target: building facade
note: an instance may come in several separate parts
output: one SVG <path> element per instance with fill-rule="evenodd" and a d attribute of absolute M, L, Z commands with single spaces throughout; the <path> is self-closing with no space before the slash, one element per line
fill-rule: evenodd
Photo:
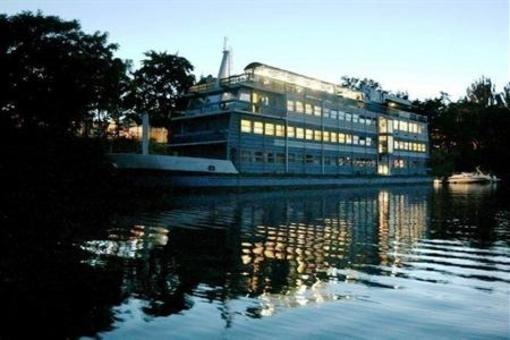
<path fill-rule="evenodd" d="M 188 110 L 173 118 L 168 144 L 177 155 L 231 160 L 241 174 L 350 176 L 374 175 L 389 176 L 426 175 L 429 146 L 428 139 L 428 126 L 426 117 L 413 113 L 410 102 L 381 91 L 358 91 L 260 63 L 251 63 L 244 70 L 243 74 L 230 76 L 220 73 L 216 81 L 195 86 L 190 89 Z"/>

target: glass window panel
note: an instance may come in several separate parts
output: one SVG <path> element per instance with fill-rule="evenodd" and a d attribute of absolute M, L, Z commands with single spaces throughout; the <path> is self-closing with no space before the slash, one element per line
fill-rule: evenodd
<path fill-rule="evenodd" d="M 294 138 L 295 136 L 295 128 L 291 126 L 288 126 L 287 129 L 287 137 L 290 138 Z"/>
<path fill-rule="evenodd" d="M 335 132 L 331 132 L 330 135 L 330 141 L 333 143 L 337 143 L 338 141 L 338 134 Z"/>
<path fill-rule="evenodd" d="M 314 115 L 317 116 L 321 116 L 322 112 L 322 110 L 320 106 L 315 105 L 314 108 Z"/>
<path fill-rule="evenodd" d="M 313 108 L 311 104 L 307 103 L 305 105 L 305 113 L 311 115 L 313 114 Z"/>
<path fill-rule="evenodd" d="M 289 111 L 293 111 L 295 110 L 294 101 L 290 100 L 288 100 L 287 103 L 287 110 Z"/>
<path fill-rule="evenodd" d="M 306 129 L 305 131 L 306 135 L 305 136 L 306 140 L 313 140 L 313 130 L 311 129 Z"/>
<path fill-rule="evenodd" d="M 296 130 L 296 138 L 299 139 L 303 139 L 304 137 L 304 129 L 302 128 L 297 127 Z"/>
<path fill-rule="evenodd" d="M 280 137 L 284 137 L 285 135 L 285 130 L 283 125 L 276 125 L 276 136 Z"/>
<path fill-rule="evenodd" d="M 256 134 L 263 134 L 263 123 L 258 121 L 257 121 L 253 123 L 253 132 Z"/>
<path fill-rule="evenodd" d="M 252 131 L 252 122 L 249 120 L 243 120 L 245 119 L 241 120 L 241 130 L 242 132 L 251 133 Z"/>
<path fill-rule="evenodd" d="M 265 123 L 265 135 L 274 135 L 275 133 L 275 125 L 271 123 Z"/>
<path fill-rule="evenodd" d="M 330 140 L 330 133 L 328 131 L 324 131 L 323 134 L 323 141 L 325 142 L 329 142 Z"/>
<path fill-rule="evenodd" d="M 299 101 L 296 101 L 295 104 L 295 111 L 301 113 L 305 112 L 304 111 L 303 102 Z"/>
<path fill-rule="evenodd" d="M 322 134 L 320 130 L 314 130 L 314 140 L 317 141 L 322 141 Z"/>

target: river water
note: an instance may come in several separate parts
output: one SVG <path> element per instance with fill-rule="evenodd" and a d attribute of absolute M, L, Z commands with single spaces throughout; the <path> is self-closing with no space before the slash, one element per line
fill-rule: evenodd
<path fill-rule="evenodd" d="M 4 308 L 14 311 L 8 322 L 23 320 L 29 328 L 35 318 L 57 336 L 81 337 L 98 336 L 106 339 L 151 338 L 382 338 L 508 338 L 510 334 L 510 207 L 507 190 L 491 186 L 460 185 L 437 188 L 426 186 L 356 188 L 239 193 L 178 195 L 161 199 L 157 196 L 139 197 L 116 209 L 104 208 L 102 218 L 94 219 L 87 231 L 70 235 L 57 243 L 58 251 L 49 252 L 34 250 L 35 265 L 22 266 L 24 274 L 10 273 L 4 285 Z"/>

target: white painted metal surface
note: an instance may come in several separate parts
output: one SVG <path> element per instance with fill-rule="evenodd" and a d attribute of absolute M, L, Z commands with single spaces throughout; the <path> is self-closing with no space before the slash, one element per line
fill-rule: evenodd
<path fill-rule="evenodd" d="M 201 172 L 205 172 L 213 174 L 238 174 L 237 170 L 231 161 L 214 159 L 176 156 L 156 155 L 148 155 L 125 153 L 120 153 L 116 154 L 109 154 L 109 157 L 112 162 L 113 166 L 119 169 L 133 169 L 156 170 L 168 171 Z"/>

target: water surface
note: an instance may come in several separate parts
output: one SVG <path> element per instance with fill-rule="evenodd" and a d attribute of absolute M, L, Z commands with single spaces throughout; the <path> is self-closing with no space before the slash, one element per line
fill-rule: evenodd
<path fill-rule="evenodd" d="M 67 336 L 99 336 L 105 338 L 274 338 L 337 338 L 341 336 L 360 338 L 388 337 L 395 338 L 425 337 L 458 338 L 509 338 L 510 250 L 510 209 L 505 200 L 506 191 L 500 188 L 474 185 L 439 188 L 417 186 L 264 192 L 235 194 L 191 194 L 171 197 L 154 206 L 145 203 L 159 200 L 157 196 L 141 197 L 118 209 L 105 208 L 104 215 L 90 231 L 73 235 L 60 243 L 59 262 L 51 266 L 42 256 L 36 269 L 29 267 L 41 282 L 16 294 L 32 294 L 29 304 L 34 310 L 19 311 L 16 317 L 25 317 L 28 325 L 35 313 L 52 313 L 66 324 L 59 329 Z"/>

